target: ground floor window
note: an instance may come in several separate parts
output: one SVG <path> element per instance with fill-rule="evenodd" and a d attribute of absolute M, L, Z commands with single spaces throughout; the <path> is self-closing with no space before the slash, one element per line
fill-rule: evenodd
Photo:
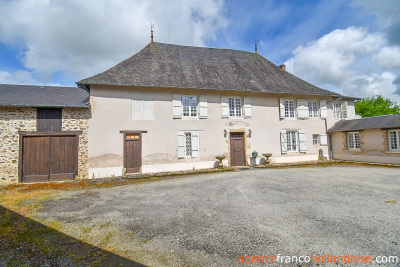
<path fill-rule="evenodd" d="M 393 130 L 388 132 L 389 136 L 388 135 L 389 145 L 389 151 L 399 151 L 400 153 L 400 130 Z"/>
<path fill-rule="evenodd" d="M 318 146 L 319 144 L 319 135 L 314 134 L 313 137 L 313 146 Z"/>
<path fill-rule="evenodd" d="M 307 143 L 306 132 L 302 130 L 294 131 L 296 130 L 282 130 L 281 133 L 281 144 L 282 154 L 302 152 L 303 153 L 307 152 Z"/>
<path fill-rule="evenodd" d="M 356 150 L 360 149 L 360 140 L 359 133 L 357 132 L 349 132 L 351 133 L 347 133 L 347 148 L 350 150 Z"/>
<path fill-rule="evenodd" d="M 199 157 L 199 132 L 195 131 L 179 131 L 178 134 L 178 158 L 190 158 Z"/>

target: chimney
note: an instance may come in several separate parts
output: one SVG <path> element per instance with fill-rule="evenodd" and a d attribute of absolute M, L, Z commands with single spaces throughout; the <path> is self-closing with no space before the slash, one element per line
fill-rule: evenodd
<path fill-rule="evenodd" d="M 285 71 L 286 70 L 286 66 L 283 64 L 278 67 Z"/>

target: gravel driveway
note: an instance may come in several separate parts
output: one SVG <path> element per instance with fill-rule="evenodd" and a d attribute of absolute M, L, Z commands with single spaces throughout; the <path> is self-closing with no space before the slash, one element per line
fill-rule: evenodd
<path fill-rule="evenodd" d="M 152 266 L 218 266 L 247 265 L 238 263 L 239 256 L 304 256 L 329 254 L 336 256 L 356 255 L 375 256 L 400 256 L 400 169 L 356 166 L 323 167 L 283 169 L 257 169 L 193 176 L 108 188 L 66 192 L 57 199 L 45 202 L 39 215 L 44 218 L 62 221 L 62 231 L 81 239 L 97 245 L 102 241 L 119 253 L 138 262 Z M 298 266 L 293 263 L 282 266 Z M 283 264 L 271 264 L 278 267 Z"/>

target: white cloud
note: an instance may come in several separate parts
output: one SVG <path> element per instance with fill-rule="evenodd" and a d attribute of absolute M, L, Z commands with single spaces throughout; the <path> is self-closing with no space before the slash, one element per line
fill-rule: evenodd
<path fill-rule="evenodd" d="M 384 47 L 380 50 L 378 54 L 376 54 L 373 58 L 374 62 L 386 68 L 400 68 L 400 47 L 394 46 L 390 46 L 388 47 Z"/>
<path fill-rule="evenodd" d="M 393 46 L 388 46 L 384 35 L 373 33 L 369 33 L 366 29 L 360 28 L 350 27 L 343 30 L 335 30 L 317 40 L 310 43 L 305 46 L 301 46 L 293 51 L 293 57 L 285 62 L 288 71 L 310 82 L 323 88 L 347 95 L 358 97 L 372 96 L 377 94 L 381 94 L 394 100 L 400 102 L 399 90 L 396 89 L 396 77 L 397 69 L 400 65 L 400 52 L 399 47 Z"/>
<path fill-rule="evenodd" d="M 293 52 L 294 56 L 286 62 L 288 71 L 317 83 L 330 83 L 339 85 L 348 79 L 354 74 L 348 67 L 356 61 L 357 57 L 369 53 L 378 49 L 383 41 L 381 36 L 374 34 L 368 34 L 367 30 L 359 28 L 350 27 L 344 30 L 335 30 L 330 33 L 325 35 L 319 39 L 304 46 L 300 46 Z"/>
<path fill-rule="evenodd" d="M 16 71 L 12 73 L 4 71 L 0 71 L 0 84 L 32 84 L 32 80 L 33 81 L 31 73 L 28 71 Z"/>
<path fill-rule="evenodd" d="M 155 23 L 155 41 L 182 44 L 203 46 L 207 41 L 215 39 L 218 31 L 227 25 L 227 21 L 224 15 L 224 4 L 222 0 L 213 0 L 191 1 L 181 0 L 175 1 L 149 0 L 106 0 L 102 1 L 92 0 L 81 1 L 75 0 L 52 1 L 42 0 L 16 0 L 12 1 L 0 0 L 0 42 L 20 47 L 22 51 L 22 60 L 26 68 L 30 69 L 40 76 L 44 84 L 52 81 L 52 75 L 56 72 L 62 72 L 69 78 L 78 80 L 105 70 L 139 51 L 150 41 L 150 22 Z"/>

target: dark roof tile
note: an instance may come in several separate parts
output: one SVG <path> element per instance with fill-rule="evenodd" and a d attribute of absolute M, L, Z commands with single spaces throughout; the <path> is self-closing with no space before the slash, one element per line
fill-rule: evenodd
<path fill-rule="evenodd" d="M 78 82 L 78 84 L 89 85 L 93 84 L 171 88 L 180 88 L 209 89 L 214 90 L 274 93 L 312 95 L 339 96 L 339 94 L 320 88 L 302 80 L 277 66 L 258 54 L 239 50 L 184 46 L 159 43 L 150 43 L 138 53 L 104 72 Z"/>
<path fill-rule="evenodd" d="M 89 108 L 89 92 L 81 88 L 75 87 L 44 86 L 20 85 L 0 84 L 0 106 L 29 107 L 76 107 Z"/>
<path fill-rule="evenodd" d="M 352 131 L 370 129 L 393 128 L 400 128 L 400 114 L 393 114 L 395 115 L 390 115 L 371 117 L 364 118 L 360 119 L 346 120 L 342 120 L 338 122 L 332 127 L 327 131 L 329 132 L 348 131 Z"/>

